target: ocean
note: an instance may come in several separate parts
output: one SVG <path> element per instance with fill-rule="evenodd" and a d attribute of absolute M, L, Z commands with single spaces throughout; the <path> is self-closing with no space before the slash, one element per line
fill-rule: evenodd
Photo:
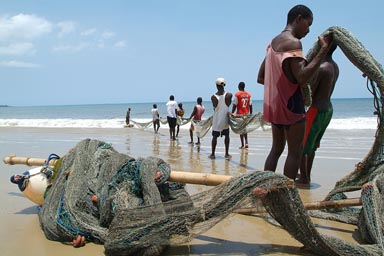
<path fill-rule="evenodd" d="M 126 111 L 131 107 L 131 119 L 142 124 L 151 120 L 151 111 L 153 103 L 127 103 L 125 104 L 101 104 L 79 105 L 29 106 L 16 106 L 0 107 L 0 127 L 28 127 L 51 128 L 124 128 Z M 333 99 L 334 115 L 328 129 L 377 129 L 377 116 L 373 114 L 375 111 L 373 98 L 356 98 L 352 99 Z M 185 111 L 184 117 L 189 117 L 196 103 L 194 102 L 183 102 L 183 107 Z M 213 110 L 211 102 L 202 102 L 206 110 L 203 119 L 207 118 L 213 114 Z M 253 101 L 253 113 L 262 112 L 263 100 Z M 165 102 L 156 102 L 161 117 L 166 117 L 166 111 Z M 189 128 L 189 126 L 184 126 L 180 128 Z"/>

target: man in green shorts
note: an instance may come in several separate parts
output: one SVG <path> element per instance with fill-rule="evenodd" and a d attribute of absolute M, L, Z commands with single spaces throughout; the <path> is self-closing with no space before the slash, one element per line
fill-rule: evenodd
<path fill-rule="evenodd" d="M 310 85 L 312 93 L 312 103 L 306 114 L 306 128 L 303 143 L 304 147 L 302 160 L 300 168 L 300 176 L 296 184 L 300 187 L 305 187 L 309 188 L 311 179 L 310 176 L 316 150 L 320 147 L 320 142 L 331 120 L 333 113 L 333 109 L 331 101 L 331 97 L 337 80 L 339 75 L 339 69 L 337 63 L 332 59 L 332 55 L 337 46 L 334 42 L 324 60 L 321 64 Z"/>

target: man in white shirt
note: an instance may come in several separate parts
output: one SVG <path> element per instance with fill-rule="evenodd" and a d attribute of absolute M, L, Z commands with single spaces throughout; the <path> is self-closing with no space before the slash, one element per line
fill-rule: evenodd
<path fill-rule="evenodd" d="M 166 103 L 167 113 L 167 119 L 169 127 L 170 137 L 171 140 L 176 140 L 175 131 L 176 124 L 177 118 L 177 109 L 178 105 L 176 101 L 175 102 L 174 97 L 175 96 L 171 95 L 168 102 Z"/>

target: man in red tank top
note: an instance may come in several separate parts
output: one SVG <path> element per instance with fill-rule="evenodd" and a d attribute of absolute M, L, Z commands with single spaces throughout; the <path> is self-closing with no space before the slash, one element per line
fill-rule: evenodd
<path fill-rule="evenodd" d="M 301 88 L 306 85 L 313 75 L 317 70 L 328 51 L 332 40 L 331 36 L 319 36 L 318 43 L 320 49 L 314 58 L 309 63 L 303 58 L 301 38 L 305 37 L 309 32 L 309 28 L 312 24 L 313 20 L 313 15 L 311 10 L 307 7 L 303 5 L 296 5 L 289 12 L 287 16 L 287 24 L 283 31 L 273 39 L 267 49 L 267 54 L 259 69 L 258 79 L 258 83 L 264 84 L 264 120 L 272 123 L 272 146 L 264 166 L 264 170 L 275 171 L 280 157 L 284 150 L 286 143 L 288 144 L 288 152 L 284 167 L 284 175 L 295 180 L 300 165 L 303 148 L 302 144 L 305 130 L 305 110 Z"/>

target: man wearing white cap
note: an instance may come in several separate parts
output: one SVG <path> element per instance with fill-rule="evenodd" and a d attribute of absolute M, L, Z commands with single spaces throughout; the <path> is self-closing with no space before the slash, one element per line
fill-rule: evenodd
<path fill-rule="evenodd" d="M 218 91 L 213 95 L 211 96 L 211 100 L 214 108 L 214 112 L 212 122 L 212 136 L 213 136 L 211 144 L 212 152 L 210 156 L 211 159 L 215 159 L 215 152 L 217 143 L 217 139 L 220 135 L 225 137 L 224 141 L 225 145 L 225 158 L 230 160 L 231 156 L 229 153 L 229 145 L 230 141 L 229 132 L 229 118 L 228 113 L 230 113 L 229 107 L 231 104 L 232 98 L 232 94 L 228 92 L 225 92 L 224 88 L 226 84 L 225 78 L 216 78 L 216 86 Z"/>

